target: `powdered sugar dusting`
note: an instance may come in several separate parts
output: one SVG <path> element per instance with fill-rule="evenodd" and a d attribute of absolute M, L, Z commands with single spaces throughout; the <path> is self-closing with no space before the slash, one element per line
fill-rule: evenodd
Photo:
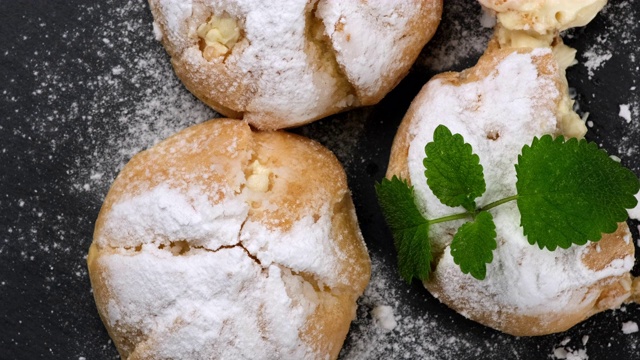
<path fill-rule="evenodd" d="M 431 4 L 382 1 L 356 2 L 288 0 L 267 3 L 255 0 L 217 1 L 152 0 L 150 3 L 165 35 L 167 49 L 179 68 L 183 68 L 182 77 L 202 96 L 244 115 L 244 119 L 261 128 L 273 129 L 299 125 L 359 104 L 373 104 L 389 89 L 411 64 L 404 49 L 412 47 L 416 55 L 426 36 L 421 32 L 411 31 L 410 21 L 427 21 L 416 7 Z M 227 14 L 236 21 L 242 35 L 224 59 L 205 60 L 197 38 L 191 36 L 199 25 L 205 23 L 212 13 Z M 433 11 L 428 19 L 435 19 L 437 14 Z"/>
<path fill-rule="evenodd" d="M 447 8 L 443 15 L 443 20 L 439 31 L 447 33 L 447 38 L 437 38 L 428 45 L 429 52 L 421 54 L 417 63 L 437 72 L 456 70 L 461 70 L 470 65 L 483 53 L 493 32 L 491 27 L 484 26 L 492 24 L 491 17 L 484 12 L 477 1 L 460 1 L 447 4 Z"/>
<path fill-rule="evenodd" d="M 605 23 L 605 31 L 597 35 L 583 53 L 579 55 L 580 64 L 587 69 L 590 80 L 601 81 L 599 72 L 610 66 L 620 66 L 624 68 L 621 80 L 630 84 L 629 88 L 619 89 L 619 102 L 620 108 L 618 120 L 624 122 L 622 136 L 613 145 L 617 147 L 618 153 L 624 162 L 626 157 L 633 159 L 640 155 L 640 143 L 636 140 L 640 133 L 640 98 L 637 96 L 640 76 L 640 55 L 637 49 L 637 44 L 640 39 L 640 34 L 637 29 L 640 22 L 640 14 L 637 3 L 630 1 L 610 1 L 600 15 L 599 21 Z M 612 47 L 612 38 L 616 39 L 616 47 Z"/>
<path fill-rule="evenodd" d="M 587 68 L 589 76 L 593 78 L 595 71 L 602 67 L 613 55 L 609 50 L 605 48 L 601 45 L 594 45 L 589 49 L 581 54 L 587 60 L 581 63 Z M 596 39 L 601 42 L 605 42 L 607 40 L 601 40 L 607 36 L 603 35 Z"/>
<path fill-rule="evenodd" d="M 538 49 L 526 54 L 511 53 L 498 63 L 495 70 L 484 79 L 456 86 L 434 79 L 422 91 L 426 95 L 416 109 L 417 115 L 413 128 L 415 135 L 409 149 L 408 168 L 418 201 L 426 218 L 438 218 L 450 214 L 451 210 L 437 199 L 425 182 L 423 171 L 424 145 L 432 140 L 435 128 L 443 122 L 455 133 L 460 133 L 478 155 L 483 166 L 487 187 L 485 194 L 477 200 L 479 206 L 515 194 L 516 175 L 514 167 L 522 145 L 530 142 L 533 137 L 548 133 L 555 134 L 558 120 L 554 98 L 560 95 L 553 80 L 555 76 L 560 76 L 556 69 L 555 75 L 545 75 L 537 70 L 538 57 L 550 55 L 550 50 Z M 464 302 L 469 310 L 477 314 L 487 311 L 497 315 L 506 307 L 518 313 L 534 316 L 547 316 L 562 309 L 574 309 L 591 304 L 599 294 L 587 291 L 589 286 L 606 277 L 623 275 L 632 269 L 633 263 L 631 256 L 612 263 L 602 271 L 590 271 L 580 260 L 587 247 L 577 246 L 552 252 L 542 251 L 530 245 L 522 232 L 519 213 L 514 203 L 508 203 L 493 212 L 499 246 L 493 253 L 493 262 L 487 265 L 487 278 L 480 282 L 462 273 L 450 254 L 449 243 L 460 221 L 432 226 L 430 232 L 436 251 L 444 251 L 434 275 L 443 295 L 455 302 Z M 541 271 L 556 274 L 552 277 L 539 275 Z"/>
<path fill-rule="evenodd" d="M 320 212 L 326 214 L 315 220 L 311 215 L 298 220 L 288 232 L 282 232 L 270 230 L 258 222 L 250 221 L 245 222 L 240 235 L 240 240 L 250 253 L 254 254 L 261 262 L 266 264 L 277 263 L 292 269 L 297 272 L 302 272 L 314 274 L 321 284 L 333 287 L 339 283 L 339 279 L 337 279 L 338 259 L 345 260 L 344 256 L 330 235 L 331 225 L 331 217 L 327 208 Z"/>
<path fill-rule="evenodd" d="M 11 67 L 1 90 L 0 111 L 5 117 L 0 122 L 0 134 L 10 141 L 0 144 L 0 157 L 9 170 L 0 175 L 2 191 L 0 202 L 9 225 L 0 229 L 0 298 L 7 299 L 1 312 L 9 324 L 0 342 L 4 356 L 18 358 L 29 352 L 44 358 L 106 359 L 119 358 L 96 313 L 88 282 L 85 258 L 98 209 L 114 177 L 132 155 L 189 126 L 217 115 L 187 92 L 175 76 L 165 52 L 157 40 L 146 0 L 110 1 L 90 3 L 73 1 L 57 4 L 50 16 L 21 15 L 20 21 L 26 26 L 5 39 L 0 59 Z M 384 254 L 373 248 L 374 267 L 371 285 L 359 303 L 358 316 L 353 325 L 341 357 L 348 359 L 391 359 L 540 358 L 549 357 L 565 335 L 531 338 L 514 338 L 480 326 L 439 305 L 420 285 L 408 286 L 401 281 L 390 251 Z M 416 66 L 442 70 L 461 70 L 482 54 L 492 31 L 480 24 L 481 9 L 476 1 L 452 0 L 445 2 L 444 26 Z M 378 131 L 365 127 L 366 118 L 375 118 L 380 109 L 369 108 L 342 114 L 298 130 L 330 147 L 344 163 L 357 165 L 389 150 L 377 144 L 367 151 L 355 152 L 367 133 Z M 597 349 L 606 355 L 609 348 L 634 356 L 640 348 L 637 333 L 617 338 L 623 320 L 612 320 L 621 312 L 609 312 L 572 330 L 572 334 L 587 330 L 592 334 L 589 353 L 596 360 Z M 613 37 L 626 36 L 629 47 L 637 45 L 638 1 L 611 1 L 601 19 L 606 19 L 608 38 L 597 38 L 604 54 Z M 613 140 L 623 159 L 635 159 L 640 152 L 638 121 L 627 122 L 616 116 L 617 109 L 608 113 L 607 119 L 624 122 L 627 135 Z M 381 304 L 391 306 L 398 325 L 388 333 L 373 323 L 369 311 Z M 636 85 L 624 88 L 617 103 L 629 104 L 630 110 L 639 109 Z M 626 78 L 635 83 L 639 77 L 636 49 L 625 60 Z M 616 48 L 611 59 L 593 71 L 596 80 L 623 54 Z M 352 183 L 356 190 L 372 186 L 373 178 L 364 184 Z M 55 7 L 48 2 L 37 3 L 46 10 Z M 0 12 L 3 19 L 13 16 L 13 12 Z M 37 7 L 19 5 L 30 12 Z M 12 7 L 13 1 L 2 5 Z"/>
<path fill-rule="evenodd" d="M 167 244 L 171 241 L 183 240 L 194 246 L 202 246 L 212 249 L 217 249 L 223 246 L 236 244 L 241 227 L 248 214 L 249 206 L 244 201 L 232 197 L 226 198 L 220 204 L 211 205 L 207 197 L 202 192 L 195 188 L 191 188 L 186 197 L 178 190 L 172 189 L 167 184 L 163 184 L 139 195 L 115 204 L 109 213 L 105 221 L 100 234 L 96 239 L 96 243 L 100 246 L 125 247 L 134 247 L 141 244 L 156 243 L 162 243 Z"/>
<path fill-rule="evenodd" d="M 332 288 L 345 285 L 350 289 L 355 285 L 343 279 L 340 264 L 349 261 L 340 250 L 332 233 L 333 209 L 328 204 L 320 209 L 317 219 L 310 215 L 297 220 L 286 230 L 272 230 L 250 216 L 249 209 L 254 191 L 247 186 L 238 194 L 232 192 L 214 204 L 205 190 L 192 186 L 184 190 L 171 187 L 171 180 L 150 189 L 143 189 L 140 194 L 120 199 L 104 214 L 105 220 L 97 226 L 95 243 L 101 251 L 91 268 L 94 284 L 108 293 L 97 294 L 97 302 L 108 302 L 100 310 L 116 333 L 139 332 L 149 337 L 144 344 L 131 338 L 137 350 L 152 358 L 180 358 L 187 354 L 196 358 L 208 357 L 265 359 L 276 353 L 285 358 L 315 359 L 319 355 L 312 352 L 301 338 L 310 316 L 323 301 L 318 293 L 327 286 Z M 296 274 L 307 273 L 313 284 Z"/>
<path fill-rule="evenodd" d="M 416 13 L 420 14 L 423 7 L 428 7 L 426 17 L 432 20 L 436 18 L 437 14 L 431 2 L 420 2 L 375 0 L 366 2 L 350 1 L 320 1 L 316 15 L 324 22 L 327 34 L 331 40 L 336 53 L 336 59 L 341 65 L 350 81 L 355 87 L 358 93 L 366 97 L 375 96 L 382 84 L 399 64 L 410 66 L 403 51 L 413 42 L 416 35 L 407 25 L 415 18 Z"/>
<path fill-rule="evenodd" d="M 103 270 L 104 281 L 109 284 L 112 295 L 106 310 L 106 318 L 112 327 L 140 329 L 144 334 L 153 334 L 146 354 L 156 358 L 182 358 L 186 353 L 195 358 L 203 358 L 215 353 L 221 358 L 242 358 L 265 359 L 276 352 L 287 358 L 311 359 L 316 357 L 299 339 L 299 332 L 303 327 L 307 317 L 318 305 L 304 298 L 303 293 L 292 299 L 286 288 L 286 277 L 292 277 L 290 273 L 272 265 L 263 269 L 239 247 L 228 248 L 213 252 L 194 248 L 182 256 L 174 256 L 171 252 L 159 249 L 153 244 L 143 245 L 141 251 L 133 254 L 123 250 L 100 258 L 99 263 Z"/>

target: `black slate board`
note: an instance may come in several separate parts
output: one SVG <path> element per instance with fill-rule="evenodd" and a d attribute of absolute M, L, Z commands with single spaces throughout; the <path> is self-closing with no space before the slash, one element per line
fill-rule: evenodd
<path fill-rule="evenodd" d="M 174 78 L 161 45 L 153 39 L 150 14 L 144 0 L 96 2 L 92 5 L 79 0 L 62 1 L 0 1 L 0 359 L 104 359 L 118 357 L 95 310 L 84 260 L 92 237 L 93 224 L 112 178 L 131 155 L 182 128 L 205 120 L 213 114 L 196 101 Z M 346 167 L 362 230 L 375 263 L 373 290 L 362 301 L 341 357 L 350 358 L 527 359 L 552 358 L 554 348 L 565 346 L 575 351 L 582 348 L 591 359 L 640 359 L 640 333 L 624 335 L 621 331 L 623 321 L 640 321 L 640 307 L 631 305 L 595 316 L 565 333 L 535 338 L 513 338 L 467 320 L 433 299 L 419 284 L 405 285 L 395 273 L 395 252 L 374 197 L 373 183 L 384 175 L 393 136 L 412 98 L 432 75 L 443 70 L 461 70 L 475 63 L 491 31 L 480 27 L 478 4 L 463 0 L 446 1 L 443 24 L 406 79 L 377 106 L 335 116 L 292 131 L 314 138 L 334 150 Z M 564 40 L 579 51 L 581 64 L 568 69 L 569 84 L 575 88 L 581 112 L 588 111 L 593 125 L 587 134 L 640 175 L 640 114 L 635 113 L 629 123 L 617 114 L 621 103 L 637 110 L 640 105 L 639 90 L 631 90 L 640 81 L 640 0 L 614 2 L 587 27 L 570 31 Z M 376 329 L 367 311 L 379 302 L 394 306 L 400 326 L 387 335 Z M 598 67 L 583 64 L 608 54 L 613 55 Z M 630 222 L 634 238 L 638 239 L 638 222 Z M 179 118 L 194 113 L 198 118 Z"/>

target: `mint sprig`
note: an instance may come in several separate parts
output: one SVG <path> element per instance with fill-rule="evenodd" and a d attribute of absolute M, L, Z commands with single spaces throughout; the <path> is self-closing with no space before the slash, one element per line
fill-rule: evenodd
<path fill-rule="evenodd" d="M 627 210 L 638 205 L 634 195 L 640 190 L 640 182 L 635 174 L 612 159 L 595 145 L 584 140 L 553 138 L 549 135 L 534 139 L 531 145 L 525 145 L 516 165 L 517 180 L 516 184 L 517 194 L 480 207 L 476 207 L 475 200 L 485 192 L 486 186 L 479 158 L 459 134 L 453 134 L 443 124 L 434 131 L 434 140 L 425 146 L 426 157 L 424 161 L 427 183 L 434 194 L 443 204 L 453 207 L 461 206 L 467 211 L 435 219 L 424 219 L 416 205 L 413 189 L 404 180 L 394 177 L 376 184 L 376 191 L 384 214 L 393 234 L 401 276 L 408 281 L 415 277 L 421 280 L 429 279 L 432 257 L 428 236 L 430 224 L 465 218 L 471 220 L 461 226 L 450 245 L 452 257 L 463 271 L 482 281 L 486 275 L 486 265 L 492 261 L 496 243 L 495 223 L 488 210 L 515 199 L 521 215 L 521 224 L 530 244 L 536 244 L 542 249 L 554 250 L 558 247 L 567 248 L 573 244 L 582 245 L 589 241 L 599 241 L 603 233 L 613 233 L 618 223 L 627 219 Z"/>
<path fill-rule="evenodd" d="M 427 144 L 425 148 L 426 158 L 424 159 L 425 173 L 428 185 L 432 190 L 435 196 L 444 204 L 451 207 L 461 206 L 468 211 L 473 211 L 477 208 L 474 199 L 480 196 L 485 192 L 486 186 L 483 174 L 483 169 L 479 162 L 479 155 L 473 154 L 471 145 L 464 142 L 463 137 L 459 134 L 452 135 L 451 131 L 445 126 L 441 125 L 436 128 L 433 137 L 434 141 Z"/>
<path fill-rule="evenodd" d="M 428 236 L 429 225 L 427 220 L 422 216 L 415 203 L 414 189 L 405 182 L 394 175 L 391 180 L 383 179 L 381 183 L 376 185 L 376 190 L 379 202 L 386 217 L 387 222 L 392 232 L 399 259 L 403 259 L 398 263 L 401 276 L 409 283 L 414 276 L 423 279 L 428 278 L 431 270 L 430 265 L 432 259 L 431 248 Z"/>

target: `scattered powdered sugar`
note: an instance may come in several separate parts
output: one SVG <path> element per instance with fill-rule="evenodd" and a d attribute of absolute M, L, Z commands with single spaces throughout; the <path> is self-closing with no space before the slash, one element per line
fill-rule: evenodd
<path fill-rule="evenodd" d="M 488 347 L 502 344 L 499 339 L 493 344 L 468 342 L 464 340 L 464 335 L 441 324 L 446 320 L 428 311 L 421 312 L 407 302 L 407 291 L 398 285 L 403 283 L 394 266 L 385 263 L 380 254 L 372 253 L 372 278 L 364 294 L 359 300 L 358 316 L 353 322 L 345 344 L 339 358 L 345 360 L 374 359 L 404 359 L 408 358 L 433 359 L 455 359 L 479 356 Z M 397 324 L 391 330 L 379 325 L 372 311 L 380 306 L 381 303 L 390 309 L 381 311 L 392 313 Z"/>
<path fill-rule="evenodd" d="M 613 55 L 609 50 L 605 48 L 601 45 L 593 45 L 591 48 L 582 53 L 582 56 L 587 59 L 581 63 L 587 68 L 589 77 L 593 77 L 596 70 L 602 67 Z M 606 35 L 601 35 L 597 40 L 601 42 L 605 42 L 607 40 L 602 40 L 602 38 L 606 38 Z"/>
<path fill-rule="evenodd" d="M 317 121 L 300 128 L 293 130 L 304 136 L 312 138 L 332 150 L 332 151 L 347 170 L 356 160 L 360 160 L 362 155 L 357 153 L 357 144 L 362 140 L 367 118 L 373 111 L 373 107 L 366 107 L 358 109 L 352 110 L 346 113 L 335 115 L 323 120 Z"/>
<path fill-rule="evenodd" d="M 488 329 L 480 329 L 480 326 L 451 313 L 432 298 L 427 299 L 426 290 L 421 286 L 412 288 L 406 285 L 399 275 L 395 264 L 388 263 L 384 256 L 373 251 L 372 255 L 372 278 L 364 294 L 358 301 L 359 305 L 356 319 L 352 322 L 350 331 L 339 358 L 345 360 L 376 359 L 422 359 L 429 360 L 452 359 L 495 358 L 509 354 L 515 359 L 525 359 L 517 348 L 519 339 Z M 382 305 L 389 308 L 378 312 L 393 314 L 396 324 L 391 331 L 381 326 L 373 312 Z M 482 338 L 479 342 L 478 332 L 483 332 Z M 425 302 L 430 304 L 429 308 L 422 307 Z"/>
<path fill-rule="evenodd" d="M 600 33 L 591 41 L 591 45 L 581 54 L 586 60 L 580 62 L 587 68 L 590 79 L 613 57 L 616 56 L 616 49 L 611 48 L 611 44 L 610 39 L 614 37 L 626 45 L 633 46 L 637 37 L 635 30 L 638 22 L 637 12 L 633 11 L 634 4 L 629 1 L 618 1 L 608 3 L 601 12 L 599 16 L 604 18 L 606 22 L 606 32 Z M 635 56 L 634 53 L 629 53 L 633 61 Z"/>
<path fill-rule="evenodd" d="M 640 155 L 640 142 L 637 141 L 637 137 L 640 136 L 640 100 L 637 96 L 629 95 L 629 99 L 631 102 L 625 106 L 621 106 L 619 115 L 625 122 L 623 134 L 617 143 L 619 155 L 634 158 Z"/>
<path fill-rule="evenodd" d="M 640 77 L 640 55 L 637 50 L 637 44 L 640 39 L 640 33 L 637 28 L 640 23 L 640 13 L 638 9 L 638 4 L 631 1 L 609 1 L 599 16 L 601 21 L 604 25 L 605 31 L 594 37 L 584 52 L 578 54 L 581 64 L 586 67 L 590 80 L 599 80 L 599 71 L 609 67 L 619 67 L 618 71 L 609 71 L 608 74 L 620 74 L 621 81 L 630 83 L 629 89 L 620 89 L 616 99 L 621 105 L 619 114 L 620 120 L 624 122 L 622 136 L 613 143 L 624 162 L 625 157 L 633 159 L 640 155 L 640 144 L 637 140 L 640 135 L 640 99 L 637 95 L 638 81 Z M 635 172 L 640 171 L 640 168 L 634 168 Z"/>
<path fill-rule="evenodd" d="M 488 42 L 493 33 L 492 28 L 487 26 L 493 24 L 492 16 L 484 12 L 477 1 L 465 1 L 445 2 L 445 9 L 439 31 L 447 34 L 447 37 L 437 37 L 426 46 L 427 52 L 423 52 L 416 63 L 437 72 L 456 70 L 459 71 L 473 64 L 485 50 Z"/>
<path fill-rule="evenodd" d="M 581 340 L 583 346 L 586 346 L 589 340 L 589 335 L 584 335 Z"/>
<path fill-rule="evenodd" d="M 630 334 L 638 332 L 639 330 L 638 324 L 634 321 L 627 321 L 622 324 L 622 328 L 621 329 L 624 334 Z"/>
<path fill-rule="evenodd" d="M 218 115 L 190 94 L 175 76 L 164 50 L 156 41 L 162 34 L 153 26 L 146 0 L 111 1 L 80 6 L 82 21 L 91 20 L 91 27 L 78 28 L 73 18 L 58 34 L 55 47 L 35 51 L 17 71 L 26 73 L 28 93 L 20 94 L 16 84 L 26 79 L 19 76 L 9 79 L 7 88 L 0 91 L 10 108 L 10 117 L 20 118 L 20 124 L 12 129 L 2 123 L 0 129 L 49 154 L 32 163 L 32 151 L 16 155 L 18 173 L 31 165 L 37 175 L 61 174 L 59 179 L 48 179 L 43 189 L 24 186 L 24 193 L 12 194 L 0 200 L 3 206 L 14 207 L 29 223 L 26 227 L 18 223 L 2 230 L 4 237 L 0 250 L 3 261 L 16 258 L 31 268 L 26 274 L 44 275 L 44 281 L 24 282 L 25 287 L 45 298 L 55 297 L 61 301 L 46 305 L 46 310 L 35 308 L 29 311 L 48 335 L 67 329 L 73 335 L 57 347 L 51 344 L 50 357 L 74 357 L 71 347 L 77 359 L 117 357 L 113 344 L 101 329 L 89 291 L 85 258 L 97 210 L 115 176 L 132 155 L 189 126 Z M 455 359 L 483 356 L 487 349 L 509 348 L 523 340 L 500 334 L 474 338 L 463 330 L 472 324 L 451 328 L 463 319 L 439 316 L 422 305 L 433 303 L 421 298 L 421 307 L 407 304 L 407 297 L 419 292 L 403 285 L 394 266 L 383 262 L 390 257 L 374 252 L 372 281 L 364 297 L 360 299 L 358 313 L 342 355 L 346 359 L 393 358 Z M 449 33 L 428 46 L 431 50 L 418 61 L 435 70 L 459 69 L 470 59 L 476 59 L 485 49 L 492 29 L 483 28 L 480 6 L 474 1 L 450 1 L 443 30 Z M 335 121 L 325 120 L 300 129 L 301 133 L 313 137 L 333 149 L 339 159 L 348 164 L 367 156 L 352 153 L 362 133 L 369 108 L 357 115 L 345 114 L 349 121 L 345 127 Z M 632 10 L 637 2 L 610 2 L 604 16 L 617 26 L 609 31 L 625 34 L 633 45 L 638 21 Z M 397 325 L 388 333 L 374 323 L 370 311 L 381 303 L 392 308 Z M 640 153 L 638 121 L 628 123 L 629 135 L 620 140 L 620 153 L 631 157 Z M 20 335 L 26 333 L 17 325 L 11 338 L 0 344 L 28 346 L 38 351 L 48 345 Z M 21 281 L 7 276 L 0 283 L 7 295 L 17 294 Z M 623 100 L 634 114 L 640 106 L 633 86 Z M 191 249 L 196 263 L 210 258 L 202 250 Z M 43 206 L 44 201 L 54 203 L 70 202 L 73 209 Z M 596 53 L 606 54 L 606 38 L 598 38 Z M 271 275 L 293 284 L 298 279 L 282 272 Z M 40 20 L 45 33 L 55 25 L 45 18 Z M 264 291 L 280 291 L 277 283 L 261 286 Z M 137 286 L 146 286 L 141 279 L 129 279 Z M 0 153 L 11 153 L 10 144 L 5 144 Z M 10 56 L 16 49 L 2 50 L 2 56 Z M 248 259 L 234 249 L 238 257 L 242 263 Z M 637 79 L 638 69 L 630 68 L 633 77 Z M 24 36 L 25 47 L 34 38 Z M 60 172 L 48 172 L 52 167 L 63 168 Z M 520 348 L 514 359 L 528 350 Z M 604 62 L 594 73 L 608 65 Z M 288 320 L 290 313 L 280 315 Z M 25 19 L 35 27 L 38 23 Z"/>
<path fill-rule="evenodd" d="M 78 166 L 72 175 L 76 182 L 76 190 L 105 193 L 117 172 L 135 154 L 147 148 L 189 126 L 218 116 L 215 112 L 187 92 L 181 82 L 177 79 L 169 62 L 163 54 L 164 50 L 158 45 L 134 47 L 120 50 L 118 62 L 95 77 L 95 82 L 86 85 L 97 92 L 94 102 L 83 104 L 83 114 L 78 114 L 78 109 L 71 107 L 69 113 L 57 114 L 61 118 L 81 116 L 89 125 L 88 133 L 101 133 L 101 142 L 88 144 L 86 153 L 90 154 L 90 158 L 82 161 L 83 166 Z M 155 42 L 151 24 L 139 21 L 131 20 L 117 25 L 101 28 L 101 35 L 107 38 L 122 37 L 143 37 L 148 43 Z M 137 1 L 129 1 L 119 10 L 123 12 L 148 11 L 144 3 Z M 123 92 L 134 96 L 127 99 L 121 98 Z"/>

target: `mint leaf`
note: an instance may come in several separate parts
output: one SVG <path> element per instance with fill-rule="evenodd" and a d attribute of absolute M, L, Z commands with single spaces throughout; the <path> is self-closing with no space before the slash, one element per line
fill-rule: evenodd
<path fill-rule="evenodd" d="M 549 134 L 538 138 L 534 138 L 532 145 L 523 147 L 516 169 L 518 179 L 516 185 L 518 195 L 517 204 L 521 214 L 521 225 L 530 243 L 554 251 L 556 247 L 567 248 L 574 244 L 582 245 L 589 241 L 598 241 L 603 233 L 613 233 L 617 228 L 617 223 L 626 220 L 628 215 L 626 209 L 633 208 L 638 203 L 633 194 L 638 192 L 640 185 L 638 178 L 629 170 L 610 158 L 605 151 L 599 149 L 595 143 L 589 143 L 585 140 L 570 139 L 565 142 L 563 137 L 559 137 L 554 140 Z"/>
<path fill-rule="evenodd" d="M 451 131 L 444 125 L 439 125 L 434 132 L 433 141 L 427 144 L 425 148 L 426 158 L 424 159 L 425 173 L 428 185 L 434 194 L 443 204 L 453 207 L 461 206 L 472 213 L 477 208 L 474 199 L 480 196 L 485 192 L 486 186 L 483 174 L 483 168 L 477 155 L 473 154 L 471 145 L 464 142 L 463 137 L 459 134 L 452 135 Z"/>
<path fill-rule="evenodd" d="M 428 236 L 429 230 L 429 223 L 421 214 L 415 203 L 413 188 L 408 186 L 407 182 L 395 176 L 390 180 L 384 179 L 375 186 L 378 200 L 386 220 L 392 232 L 394 243 L 398 253 L 398 263 L 401 276 L 409 283 L 415 277 L 421 280 L 428 279 L 431 269 L 432 254 Z"/>
<path fill-rule="evenodd" d="M 493 255 L 492 251 L 496 249 L 497 245 L 496 240 L 496 230 L 492 215 L 486 211 L 482 211 L 476 216 L 475 220 L 464 224 L 460 227 L 455 235 L 451 244 L 451 254 L 455 263 L 459 265 L 462 272 L 466 274 L 470 273 L 473 277 L 479 280 L 483 280 L 486 276 L 486 264 L 493 260 Z"/>

